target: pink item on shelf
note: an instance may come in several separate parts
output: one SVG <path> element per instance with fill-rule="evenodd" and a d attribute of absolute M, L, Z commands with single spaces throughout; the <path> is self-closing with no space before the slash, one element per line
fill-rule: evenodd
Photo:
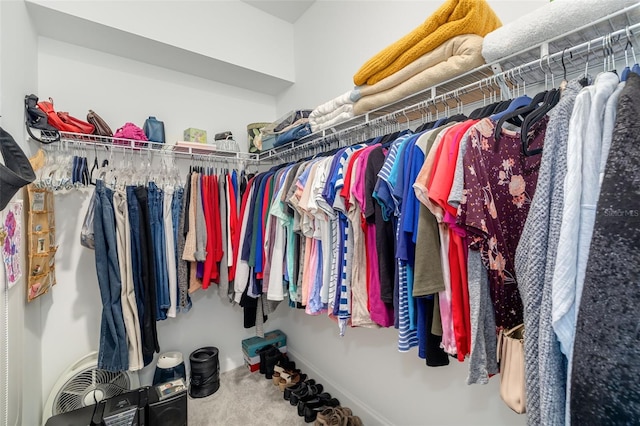
<path fill-rule="evenodd" d="M 143 130 L 134 124 L 129 122 L 128 122 L 116 131 L 114 135 L 114 145 L 124 145 L 131 146 L 130 140 L 141 141 L 149 141 L 145 134 Z M 135 142 L 135 147 L 143 147 L 148 144 L 140 142 Z"/>

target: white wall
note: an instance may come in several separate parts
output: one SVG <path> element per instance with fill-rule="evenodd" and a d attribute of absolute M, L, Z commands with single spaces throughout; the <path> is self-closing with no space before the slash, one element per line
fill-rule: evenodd
<path fill-rule="evenodd" d="M 41 381 L 41 373 L 40 362 L 41 356 L 39 310 L 40 306 L 38 301 L 26 305 L 25 281 L 23 277 L 8 293 L 9 333 L 9 375 L 1 367 L 2 387 L 0 391 L 0 412 L 4 411 L 5 402 L 8 397 L 7 425 L 34 425 L 39 422 L 42 403 L 40 395 Z M 24 95 L 36 90 L 37 74 L 36 33 L 23 2 L 13 1 L 1 1 L 0 9 L 0 123 L 15 139 L 27 155 L 31 155 L 33 146 L 26 144 L 23 111 Z M 9 383 L 9 393 L 5 396 L 4 385 L 5 378 Z M 3 288 L 0 292 L 4 312 L 4 299 L 6 295 Z M 13 199 L 22 199 L 22 190 Z M 3 412 L 0 422 L 6 421 Z M 0 346 L 0 351 L 4 351 L 4 346 Z M 0 321 L 4 321 L 4 313 Z M 4 352 L 0 359 L 4 359 Z"/>
<path fill-rule="evenodd" d="M 500 399 L 497 376 L 486 386 L 466 386 L 467 363 L 461 364 L 452 359 L 449 367 L 431 368 L 418 358 L 416 348 L 408 353 L 397 353 L 397 330 L 349 329 L 343 339 L 339 337 L 335 323 L 324 317 L 310 317 L 299 311 L 289 310 L 271 326 L 281 328 L 288 336 L 288 347 L 294 358 L 315 374 L 348 404 L 352 404 L 365 418 L 365 424 L 424 425 L 507 425 L 524 424 L 527 417 L 514 414 Z M 277 98 L 278 115 L 295 108 L 315 106 L 353 88 L 352 76 L 366 60 L 416 27 L 440 5 L 442 1 L 327 1 L 319 0 L 295 23 L 295 41 L 296 83 Z M 503 22 L 507 23 L 536 7 L 546 4 L 547 0 L 526 1 L 488 1 Z"/>
<path fill-rule="evenodd" d="M 256 121 L 271 121 L 275 113 L 273 97 L 173 71 L 41 37 L 39 47 L 39 97 L 44 98 L 53 97 L 57 110 L 67 111 L 79 118 L 85 117 L 88 109 L 92 109 L 108 122 L 114 131 L 128 121 L 142 127 L 145 120 L 150 114 L 165 122 L 166 142 L 182 141 L 184 129 L 193 127 L 206 130 L 211 141 L 215 133 L 227 130 L 232 131 L 242 150 L 247 151 L 246 124 Z"/>
<path fill-rule="evenodd" d="M 151 1 L 130 0 L 123 2 L 99 0 L 70 1 L 65 0 L 29 0 L 30 3 L 55 10 L 93 22 L 198 54 L 293 82 L 294 73 L 292 45 L 293 26 L 289 23 L 265 13 L 238 0 L 194 1 L 186 0 Z"/>
<path fill-rule="evenodd" d="M 156 115 L 160 120 L 164 118 L 168 142 L 181 139 L 184 128 L 193 127 L 206 129 L 212 139 L 215 132 L 231 130 L 246 152 L 246 124 L 255 121 L 270 121 L 276 119 L 274 97 L 237 88 L 40 37 L 38 51 L 38 93 L 41 98 L 53 97 L 58 110 L 66 110 L 81 118 L 90 107 L 98 112 L 114 129 L 129 120 L 141 126 L 147 115 Z M 56 379 L 67 366 L 90 351 L 98 349 L 101 307 L 95 269 L 94 252 L 79 245 L 81 223 L 88 205 L 89 193 L 75 192 L 56 196 L 56 217 L 59 248 L 56 256 L 57 284 L 50 293 L 41 298 L 42 312 L 42 395 L 46 399 Z M 193 297 L 193 310 L 184 315 L 158 323 L 159 339 L 161 351 L 180 350 L 187 357 L 193 350 L 203 346 L 217 346 L 220 350 L 221 370 L 231 369 L 242 363 L 241 340 L 253 334 L 253 330 L 245 331 L 242 327 L 242 316 L 240 308 L 223 304 L 216 293 L 200 291 Z M 150 378 L 151 371 L 146 371 L 144 377 Z M 186 162 L 181 164 L 186 175 Z"/>

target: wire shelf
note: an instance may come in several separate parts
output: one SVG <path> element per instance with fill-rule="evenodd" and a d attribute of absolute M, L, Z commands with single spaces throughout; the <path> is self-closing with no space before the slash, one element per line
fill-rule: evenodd
<path fill-rule="evenodd" d="M 259 163 L 259 158 L 258 154 L 218 150 L 214 145 L 210 145 L 191 142 L 179 141 L 175 143 L 160 143 L 122 138 L 118 138 L 67 132 L 59 132 L 59 141 L 69 143 L 86 147 L 101 147 L 107 149 L 122 150 L 126 152 L 137 152 L 142 151 L 151 154 L 171 155 L 186 158 L 196 158 L 204 160 L 236 161 L 240 163 Z M 42 140 L 54 141 L 58 139 L 57 133 L 42 132 Z"/>
<path fill-rule="evenodd" d="M 509 83 L 520 78 L 528 84 L 544 82 L 548 75 L 575 75 L 579 70 L 595 69 L 588 64 L 600 63 L 600 68 L 613 58 L 620 60 L 630 42 L 637 46 L 638 39 L 634 32 L 640 31 L 640 2 L 573 31 L 532 46 L 526 50 L 473 70 L 407 97 L 341 123 L 331 128 L 316 132 L 296 141 L 262 152 L 259 157 L 260 161 L 274 162 L 307 155 L 340 138 L 359 132 L 363 134 L 358 140 L 365 140 L 379 128 L 387 124 L 411 123 L 419 118 L 427 110 L 439 111 L 451 108 L 451 103 L 470 105 L 483 100 L 484 88 L 499 86 L 501 91 L 509 92 Z"/>

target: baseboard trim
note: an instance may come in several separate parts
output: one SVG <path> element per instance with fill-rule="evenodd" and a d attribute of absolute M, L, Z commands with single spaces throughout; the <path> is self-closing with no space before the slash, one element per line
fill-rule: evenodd
<path fill-rule="evenodd" d="M 309 376 L 315 379 L 319 382 L 335 396 L 339 398 L 342 404 L 352 409 L 354 413 L 362 418 L 364 424 L 369 425 L 394 425 L 391 421 L 343 387 L 338 385 L 321 372 L 314 364 L 294 350 L 288 349 L 288 354 L 296 363 L 296 367 L 306 371 Z"/>

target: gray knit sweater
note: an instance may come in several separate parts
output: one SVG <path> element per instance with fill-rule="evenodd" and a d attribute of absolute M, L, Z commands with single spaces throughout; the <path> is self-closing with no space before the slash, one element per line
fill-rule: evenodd
<path fill-rule="evenodd" d="M 195 225 L 196 229 L 196 250 L 194 254 L 195 259 L 200 262 L 205 262 L 207 254 L 206 249 L 207 235 L 207 231 L 204 213 L 204 208 L 202 198 L 202 182 L 201 175 L 198 175 L 198 178 L 196 182 L 196 221 Z"/>
<path fill-rule="evenodd" d="M 187 198 L 188 199 L 187 189 L 185 189 L 183 193 L 180 214 L 179 216 L 177 248 L 178 252 L 177 269 L 177 277 L 179 292 L 179 302 L 178 306 L 181 312 L 186 312 L 190 310 L 192 305 L 188 292 L 189 282 L 189 270 L 187 261 L 183 260 L 182 253 L 184 252 L 186 237 L 184 232 L 185 222 L 188 218 Z M 190 175 L 186 178 L 190 180 Z"/>
<path fill-rule="evenodd" d="M 570 81 L 563 93 L 561 99 L 551 112 L 546 133 L 536 189 L 516 253 L 515 268 L 519 290 L 524 306 L 525 342 L 525 366 L 528 425 L 563 425 L 565 420 L 566 362 L 555 337 L 551 321 L 551 286 L 562 219 L 564 180 L 567 170 L 567 145 L 569 122 L 576 97 L 582 87 L 577 81 Z"/>

